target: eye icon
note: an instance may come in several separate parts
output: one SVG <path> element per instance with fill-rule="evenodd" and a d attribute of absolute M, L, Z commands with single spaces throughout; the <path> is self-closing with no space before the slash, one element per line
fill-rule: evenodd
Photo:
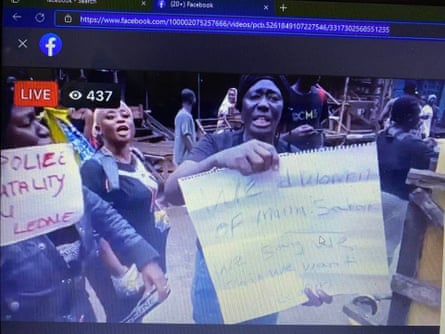
<path fill-rule="evenodd" d="M 82 94 L 81 92 L 77 90 L 74 90 L 72 91 L 68 94 L 69 98 L 76 101 L 82 98 Z"/>

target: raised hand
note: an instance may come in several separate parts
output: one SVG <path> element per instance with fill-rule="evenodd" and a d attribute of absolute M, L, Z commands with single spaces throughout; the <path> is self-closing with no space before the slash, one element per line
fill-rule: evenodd
<path fill-rule="evenodd" d="M 250 140 L 240 145 L 218 152 L 215 157 L 218 167 L 223 167 L 238 170 L 244 175 L 265 171 L 271 168 L 275 170 L 278 168 L 279 157 L 275 148 L 273 145 L 257 140 Z"/>

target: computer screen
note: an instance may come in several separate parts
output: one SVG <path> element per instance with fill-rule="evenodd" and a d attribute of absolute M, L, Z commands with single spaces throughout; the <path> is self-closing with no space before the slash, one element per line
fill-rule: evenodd
<path fill-rule="evenodd" d="M 2 2 L 1 265 L 1 324 L 3 333 L 60 333 L 64 331 L 88 333 L 321 333 L 427 333 L 438 333 L 444 325 L 443 303 L 445 176 L 445 7 L 438 1 L 421 1 L 211 0 L 172 1 L 150 0 L 10 0 Z"/>

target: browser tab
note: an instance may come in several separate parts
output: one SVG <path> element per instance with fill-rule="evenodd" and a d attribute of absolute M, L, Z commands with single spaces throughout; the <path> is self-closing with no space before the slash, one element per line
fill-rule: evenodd
<path fill-rule="evenodd" d="M 108 10 L 116 10 L 137 11 L 141 10 L 148 11 L 151 9 L 151 0 L 132 0 L 120 1 L 98 0 L 11 0 L 5 3 L 5 7 L 41 8 L 64 9 L 85 9 Z"/>
<path fill-rule="evenodd" d="M 273 12 L 268 10 L 268 8 L 273 8 L 273 0 L 258 1 L 254 0 L 239 1 L 233 0 L 174 0 L 170 1 L 162 0 L 156 0 L 153 5 L 152 11 L 156 13 L 197 14 L 213 14 L 217 15 L 221 14 L 226 15 L 273 15 Z"/>

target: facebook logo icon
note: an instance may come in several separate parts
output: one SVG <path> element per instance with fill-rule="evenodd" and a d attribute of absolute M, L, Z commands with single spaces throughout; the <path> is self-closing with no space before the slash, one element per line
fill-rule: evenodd
<path fill-rule="evenodd" d="M 61 51 L 62 47 L 62 42 L 61 38 L 57 35 L 53 33 L 47 33 L 41 37 L 39 44 L 40 49 L 42 53 L 49 57 L 52 57 L 56 55 Z"/>
<path fill-rule="evenodd" d="M 161 10 L 162 9 L 166 7 L 166 1 L 162 0 L 159 0 L 158 2 L 158 6 Z"/>

